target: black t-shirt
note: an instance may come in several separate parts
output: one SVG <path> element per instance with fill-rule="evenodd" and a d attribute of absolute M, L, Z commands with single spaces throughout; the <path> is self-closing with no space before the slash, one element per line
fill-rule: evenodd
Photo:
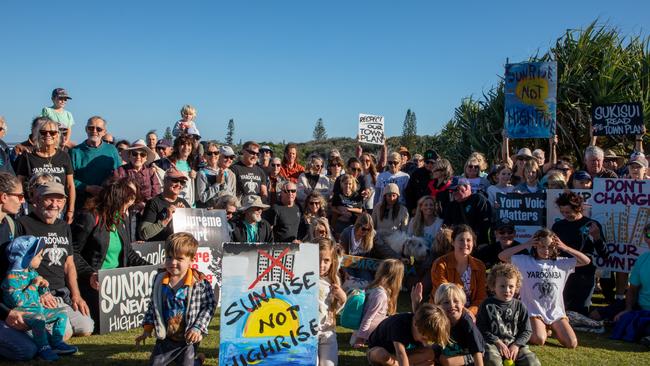
<path fill-rule="evenodd" d="M 72 238 L 70 226 L 64 221 L 57 219 L 53 224 L 49 225 L 43 222 L 32 213 L 27 216 L 20 217 L 17 221 L 17 236 L 22 235 L 31 235 L 37 237 L 43 237 L 46 243 L 43 255 L 43 259 L 37 271 L 43 277 L 48 281 L 50 290 L 57 290 L 66 287 L 64 266 L 68 257 L 74 254 L 72 243 Z"/>
<path fill-rule="evenodd" d="M 483 353 L 485 349 L 484 341 L 481 332 L 479 331 L 470 315 L 465 311 L 457 323 L 450 328 L 450 336 L 453 343 L 447 348 L 452 348 L 460 354 L 466 354 Z"/>
<path fill-rule="evenodd" d="M 412 322 L 414 315 L 413 313 L 404 313 L 390 316 L 381 322 L 374 331 L 373 331 L 368 340 L 368 349 L 375 347 L 381 347 L 385 349 L 391 354 L 395 354 L 395 350 L 393 342 L 399 342 L 407 349 L 423 347 L 424 345 L 414 340 L 412 332 Z"/>
<path fill-rule="evenodd" d="M 290 242 L 298 238 L 298 229 L 300 224 L 301 214 L 299 207 L 295 204 L 291 207 L 284 206 L 279 204 L 275 204 L 264 213 L 264 217 L 273 227 L 274 242 Z"/>
<path fill-rule="evenodd" d="M 41 174 L 45 173 L 53 175 L 58 183 L 65 185 L 66 181 L 66 175 L 73 175 L 73 170 L 70 158 L 68 154 L 59 150 L 50 158 L 46 158 L 39 156 L 35 153 L 26 153 L 21 155 L 18 159 L 16 169 L 16 174 L 30 178 L 36 174 Z"/>
<path fill-rule="evenodd" d="M 260 196 L 261 192 L 261 186 L 266 183 L 267 179 L 266 173 L 264 171 L 260 166 L 256 165 L 252 167 L 246 167 L 240 160 L 229 168 L 234 172 L 236 179 L 236 193 L 237 197 L 248 195 L 256 195 Z"/>
<path fill-rule="evenodd" d="M 583 216 L 580 220 L 570 221 L 563 219 L 553 224 L 552 231 L 568 246 L 579 251 L 592 258 L 591 263 L 585 266 L 577 267 L 574 272 L 583 274 L 595 272 L 594 258 L 597 254 L 604 258 L 608 258 L 608 251 L 606 245 L 602 239 L 604 236 L 601 224 L 591 218 Z M 589 235 L 589 224 L 594 221 L 600 229 L 601 240 L 596 241 L 592 241 Z M 565 254 L 563 256 L 569 257 L 571 255 Z"/>
<path fill-rule="evenodd" d="M 192 207 L 185 199 L 178 197 L 173 203 L 163 198 L 162 194 L 160 194 L 155 197 L 146 203 L 145 209 L 144 209 L 141 222 L 155 223 L 166 218 L 168 208 L 172 205 L 178 206 L 182 205 L 187 208 Z M 159 233 L 154 237 L 149 239 L 149 241 L 165 241 L 167 237 L 174 233 L 173 228 L 173 221 L 170 221 L 168 225 Z"/>

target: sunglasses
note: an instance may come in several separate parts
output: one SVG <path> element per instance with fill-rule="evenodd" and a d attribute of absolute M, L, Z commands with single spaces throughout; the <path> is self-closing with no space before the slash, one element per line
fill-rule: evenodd
<path fill-rule="evenodd" d="M 269 164 L 273 167 L 281 167 L 281 164 Z"/>
<path fill-rule="evenodd" d="M 312 201 L 308 203 L 310 204 L 308 205 L 316 205 L 314 206 L 319 205 L 322 204 L 318 201 Z"/>
<path fill-rule="evenodd" d="M 86 130 L 90 131 L 103 132 L 104 130 L 104 128 L 95 126 L 86 126 Z"/>
<path fill-rule="evenodd" d="M 177 178 L 174 178 L 170 179 L 170 181 L 171 183 L 176 184 L 176 183 L 181 185 L 184 186 L 186 185 L 186 181 L 185 179 Z"/>
<path fill-rule="evenodd" d="M 367 232 L 371 231 L 371 228 L 365 227 L 361 227 L 360 230 L 362 232 Z"/>
<path fill-rule="evenodd" d="M 288 194 L 291 193 L 295 193 L 298 191 L 295 189 L 286 189 L 282 191 L 286 193 Z"/>
<path fill-rule="evenodd" d="M 69 130 L 70 129 L 60 128 L 59 131 L 60 133 L 66 135 L 64 134 L 68 134 Z"/>
<path fill-rule="evenodd" d="M 138 156 L 146 158 L 147 157 L 147 153 L 142 151 L 132 151 L 131 154 L 131 156 L 135 157 L 139 157 Z"/>
<path fill-rule="evenodd" d="M 391 165 L 397 165 L 401 162 L 395 161 L 389 161 L 388 164 Z"/>
<path fill-rule="evenodd" d="M 7 193 L 5 194 L 10 195 L 16 197 L 20 200 L 24 199 L 25 195 L 24 193 Z"/>
<path fill-rule="evenodd" d="M 480 166 L 478 165 L 468 165 L 467 167 L 470 169 L 479 169 Z"/>
<path fill-rule="evenodd" d="M 234 160 L 234 156 L 224 156 L 224 159 L 229 160 Z"/>
<path fill-rule="evenodd" d="M 163 146 L 160 146 L 156 147 L 156 150 L 161 150 L 163 151 L 167 149 L 168 148 Z"/>
<path fill-rule="evenodd" d="M 350 170 L 354 172 L 360 172 L 363 170 L 360 168 L 351 168 Z"/>
<path fill-rule="evenodd" d="M 219 154 L 219 152 L 217 151 L 206 151 L 205 154 L 207 156 L 218 156 Z"/>
<path fill-rule="evenodd" d="M 45 136 L 54 136 L 58 135 L 59 131 L 57 130 L 41 130 L 39 131 L 40 135 Z"/>
<path fill-rule="evenodd" d="M 254 155 L 256 156 L 259 152 L 260 151 L 256 151 L 251 149 L 245 149 L 244 151 L 248 153 L 249 154 Z"/>

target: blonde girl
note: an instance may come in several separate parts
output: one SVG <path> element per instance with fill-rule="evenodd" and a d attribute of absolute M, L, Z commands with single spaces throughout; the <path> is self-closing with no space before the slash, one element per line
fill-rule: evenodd
<path fill-rule="evenodd" d="M 338 349 L 336 335 L 336 314 L 341 310 L 347 299 L 347 297 L 340 285 L 340 279 L 338 275 L 338 267 L 339 259 L 335 244 L 331 239 L 321 239 L 318 241 L 320 262 L 319 270 L 320 274 L 319 289 L 319 326 L 318 339 L 319 343 L 318 360 L 318 366 L 334 366 L 338 364 Z"/>
<path fill-rule="evenodd" d="M 404 275 L 404 266 L 401 261 L 393 258 L 382 261 L 375 275 L 374 281 L 367 286 L 366 293 L 366 299 L 364 305 L 362 319 L 358 330 L 354 332 L 350 342 L 355 349 L 363 346 L 370 335 L 380 323 L 390 315 L 395 314 L 397 306 L 397 301 L 402 282 Z"/>
<path fill-rule="evenodd" d="M 440 357 L 440 362 L 444 365 L 465 365 L 470 364 L 478 366 L 482 366 L 483 362 L 484 342 L 481 333 L 475 324 L 473 318 L 465 307 L 466 299 L 466 295 L 463 289 L 454 283 L 443 283 L 436 291 L 434 295 L 434 302 L 444 310 L 450 322 L 451 327 L 450 332 L 451 344 L 444 348 Z"/>

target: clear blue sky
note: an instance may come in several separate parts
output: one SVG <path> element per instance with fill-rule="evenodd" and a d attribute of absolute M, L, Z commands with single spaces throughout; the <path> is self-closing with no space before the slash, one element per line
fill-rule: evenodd
<path fill-rule="evenodd" d="M 388 135 L 399 135 L 407 108 L 416 111 L 419 134 L 434 134 L 452 117 L 454 109 L 465 96 L 478 96 L 497 82 L 507 57 L 513 62 L 525 60 L 539 49 L 542 53 L 569 28 L 582 28 L 597 17 L 620 28 L 625 34 L 650 34 L 650 0 L 547 1 L 530 3 L 519 1 L 375 1 L 270 1 L 48 1 L 5 0 L 0 3 L 1 25 L 0 115 L 6 116 L 10 131 L 5 140 L 11 142 L 26 138 L 29 121 L 49 103 L 52 88 L 65 87 L 73 98 L 68 105 L 77 122 L 72 137 L 77 141 L 83 140 L 85 119 L 96 114 L 109 120 L 109 130 L 117 137 L 132 140 L 154 128 L 161 132 L 177 120 L 180 107 L 188 102 L 198 109 L 197 124 L 203 136 L 223 140 L 228 119 L 235 118 L 235 140 L 310 141 L 316 119 L 323 118 L 329 136 L 356 136 L 358 112 L 385 115 Z"/>

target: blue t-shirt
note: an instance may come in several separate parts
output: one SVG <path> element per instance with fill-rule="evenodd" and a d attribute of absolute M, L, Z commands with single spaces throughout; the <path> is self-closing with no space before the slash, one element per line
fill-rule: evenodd
<path fill-rule="evenodd" d="M 639 287 L 638 299 L 638 303 L 643 310 L 650 311 L 650 276 L 647 274 L 650 273 L 650 252 L 646 252 L 638 258 L 633 267 L 629 277 L 629 283 L 634 286 Z M 647 275 L 642 275 L 644 273 Z"/>

